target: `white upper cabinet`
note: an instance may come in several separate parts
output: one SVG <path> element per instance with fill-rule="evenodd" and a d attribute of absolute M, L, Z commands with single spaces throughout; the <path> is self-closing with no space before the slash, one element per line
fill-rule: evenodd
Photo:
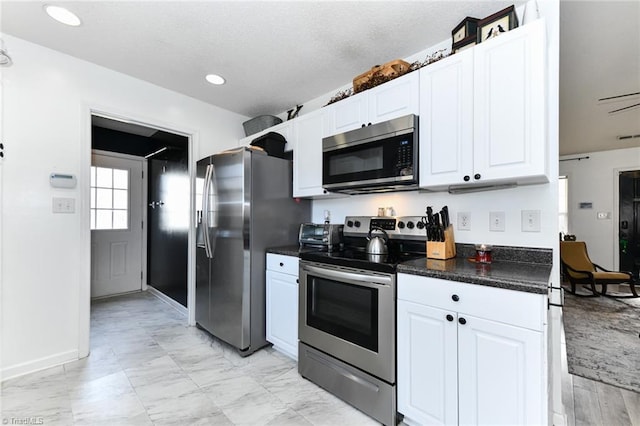
<path fill-rule="evenodd" d="M 380 85 L 368 90 L 368 117 L 367 124 L 372 124 L 411 114 L 418 115 L 419 111 L 420 84 L 419 77 L 419 73 L 413 72 Z"/>
<path fill-rule="evenodd" d="M 322 108 L 324 119 L 324 127 L 323 136 L 330 136 L 359 128 L 368 121 L 368 95 L 367 91 L 354 95 Z"/>
<path fill-rule="evenodd" d="M 547 142 L 546 137 L 545 28 L 543 19 L 513 30 L 421 69 L 420 130 L 420 187 L 441 189 L 451 185 L 480 184 L 491 184 L 503 182 L 524 183 L 547 182 Z"/>
<path fill-rule="evenodd" d="M 312 197 L 335 196 L 322 188 L 322 136 L 323 116 L 321 110 L 301 116 L 296 119 L 296 130 L 293 167 L 293 197 Z"/>
<path fill-rule="evenodd" d="M 546 66 L 544 21 L 539 20 L 476 46 L 474 53 L 475 70 L 474 79 L 474 174 L 479 174 L 482 181 L 514 177 L 542 177 L 547 173 L 546 166 L 547 151 L 545 118 L 546 108 L 546 95 L 545 74 Z"/>
<path fill-rule="evenodd" d="M 324 129 L 323 136 L 330 136 L 391 119 L 410 114 L 418 114 L 419 108 L 419 73 L 413 72 L 327 106 L 323 108 L 324 116 Z"/>
<path fill-rule="evenodd" d="M 420 142 L 419 161 L 421 186 L 442 186 L 461 182 L 465 174 L 469 174 L 473 167 L 473 49 L 468 49 L 420 69 L 421 96 L 420 101 L 420 123 L 419 132 Z"/>

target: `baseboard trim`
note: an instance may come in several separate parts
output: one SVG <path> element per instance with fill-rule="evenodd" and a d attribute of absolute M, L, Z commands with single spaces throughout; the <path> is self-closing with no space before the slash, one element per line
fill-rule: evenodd
<path fill-rule="evenodd" d="M 186 316 L 189 314 L 187 308 L 182 305 L 178 302 L 156 289 L 152 286 L 148 284 L 147 287 L 147 291 L 162 301 L 166 303 L 178 311 Z"/>
<path fill-rule="evenodd" d="M 565 426 L 568 424 L 566 415 L 567 414 L 554 412 L 553 415 L 553 425 L 556 426 Z"/>
<path fill-rule="evenodd" d="M 77 349 L 60 353 L 30 361 L 3 368 L 0 372 L 0 382 L 28 374 L 43 370 L 80 359 L 79 358 Z"/>

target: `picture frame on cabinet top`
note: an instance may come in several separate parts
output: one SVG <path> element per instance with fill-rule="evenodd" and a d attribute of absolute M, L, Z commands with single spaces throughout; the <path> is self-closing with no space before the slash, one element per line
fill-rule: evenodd
<path fill-rule="evenodd" d="M 512 5 L 479 21 L 477 27 L 477 43 L 481 43 L 490 39 L 498 36 L 502 33 L 506 32 L 518 27 L 518 21 L 514 6 Z"/>
<path fill-rule="evenodd" d="M 477 35 L 474 34 L 461 40 L 461 41 L 453 43 L 452 48 L 452 54 L 463 51 L 464 50 L 474 46 L 477 44 Z"/>
<path fill-rule="evenodd" d="M 463 21 L 458 24 L 452 31 L 452 43 L 455 44 L 471 36 L 476 36 L 477 32 L 477 25 L 480 19 L 471 17 L 466 17 Z"/>

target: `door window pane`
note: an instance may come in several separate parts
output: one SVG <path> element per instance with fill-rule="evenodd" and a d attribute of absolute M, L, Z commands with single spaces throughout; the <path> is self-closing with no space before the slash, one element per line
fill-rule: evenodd
<path fill-rule="evenodd" d="M 128 206 L 128 191 L 126 190 L 120 190 L 117 189 L 113 190 L 113 208 L 116 209 L 122 209 L 126 210 Z"/>
<path fill-rule="evenodd" d="M 96 225 L 95 229 L 112 229 L 112 210 L 96 210 Z"/>
<path fill-rule="evenodd" d="M 128 172 L 129 171 L 125 170 L 114 169 L 113 172 L 113 188 L 122 189 L 128 189 Z"/>
<path fill-rule="evenodd" d="M 128 229 L 129 205 L 129 171 L 122 169 L 116 169 L 100 167 L 91 167 L 91 229 L 109 230 L 118 229 Z"/>
<path fill-rule="evenodd" d="M 104 188 L 113 188 L 113 169 L 108 168 L 96 167 L 96 186 Z"/>
<path fill-rule="evenodd" d="M 97 188 L 96 201 L 96 208 L 103 209 L 111 209 L 113 206 L 113 189 Z"/>

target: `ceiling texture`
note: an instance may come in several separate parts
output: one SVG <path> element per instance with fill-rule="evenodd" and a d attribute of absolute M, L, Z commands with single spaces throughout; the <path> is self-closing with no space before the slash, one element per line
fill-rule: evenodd
<path fill-rule="evenodd" d="M 167 1 L 98 1 L 54 2 L 78 14 L 83 23 L 78 27 L 68 27 L 51 20 L 43 11 L 44 1 L 0 1 L 0 30 L 5 33 L 132 76 L 249 117 L 265 114 L 279 114 L 304 102 L 337 90 L 374 65 L 410 56 L 450 38 L 452 29 L 466 16 L 483 18 L 512 4 L 523 5 L 525 1 Z M 602 98 L 640 92 L 640 0 L 627 1 L 562 1 L 560 32 L 560 154 L 573 154 L 636 146 L 640 146 L 640 138 L 617 139 L 621 136 L 640 134 L 640 105 L 613 113 L 609 111 L 640 103 L 640 94 L 598 102 Z M 212 86 L 203 79 L 209 73 L 221 74 L 228 82 L 222 86 Z M 11 55 L 11 45 L 4 46 Z"/>

